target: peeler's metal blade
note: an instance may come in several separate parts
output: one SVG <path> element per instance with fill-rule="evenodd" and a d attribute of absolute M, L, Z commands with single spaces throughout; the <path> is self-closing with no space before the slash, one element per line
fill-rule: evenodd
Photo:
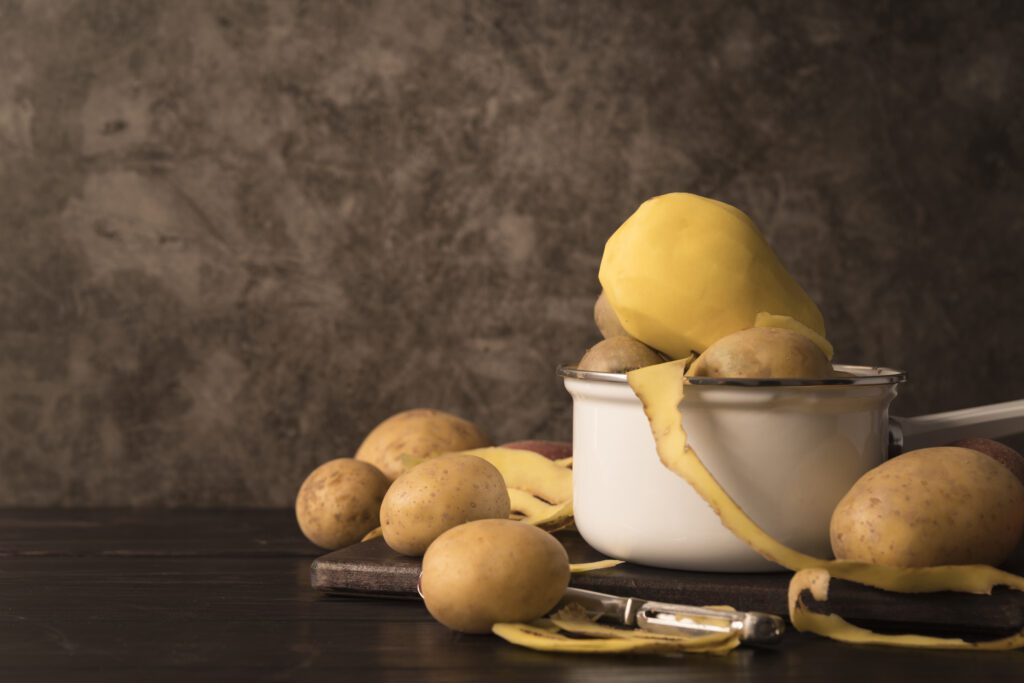
<path fill-rule="evenodd" d="M 558 608 L 573 604 L 583 607 L 588 613 L 628 626 L 635 626 L 652 632 L 701 634 L 720 633 L 735 633 L 744 644 L 762 646 L 773 645 L 779 642 L 785 629 L 785 622 L 778 616 L 757 612 L 743 612 L 648 601 L 637 598 L 628 598 L 575 588 L 568 588 Z"/>

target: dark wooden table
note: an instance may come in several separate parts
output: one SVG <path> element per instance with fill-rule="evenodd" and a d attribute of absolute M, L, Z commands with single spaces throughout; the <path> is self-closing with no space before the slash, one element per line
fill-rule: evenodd
<path fill-rule="evenodd" d="M 290 511 L 0 511 L 0 681 L 152 681 L 156 680 L 339 681 L 574 681 L 597 683 L 603 681 L 794 680 L 875 681 L 1024 681 L 1024 653 L 929 652 L 843 645 L 791 632 L 777 651 L 740 650 L 724 657 L 620 657 L 543 654 L 514 647 L 494 637 L 456 635 L 433 621 L 417 601 L 323 597 L 309 587 L 309 564 L 319 552 L 299 535 Z"/>

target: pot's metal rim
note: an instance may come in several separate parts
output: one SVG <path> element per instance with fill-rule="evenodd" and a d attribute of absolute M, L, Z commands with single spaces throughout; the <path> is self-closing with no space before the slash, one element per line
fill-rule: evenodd
<path fill-rule="evenodd" d="M 893 368 L 840 364 L 833 365 L 835 370 L 850 375 L 819 379 L 779 378 L 766 379 L 691 377 L 686 378 L 689 384 L 701 386 L 727 386 L 768 387 L 791 386 L 797 387 L 818 386 L 860 386 L 898 384 L 907 381 L 907 373 Z M 556 370 L 558 377 L 584 380 L 617 383 L 627 383 L 626 373 L 599 372 L 580 370 L 570 365 L 559 365 Z"/>

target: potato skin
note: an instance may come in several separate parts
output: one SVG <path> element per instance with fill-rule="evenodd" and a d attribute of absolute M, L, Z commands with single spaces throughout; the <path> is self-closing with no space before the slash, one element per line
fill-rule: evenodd
<path fill-rule="evenodd" d="M 555 607 L 567 588 L 570 576 L 568 556 L 563 546 L 549 533 L 521 522 L 508 520 L 482 520 L 461 525 L 444 533 L 429 548 L 424 557 L 420 585 L 426 606 L 433 617 L 452 630 L 468 633 L 489 633 L 493 624 L 500 622 L 525 622 L 541 617 Z"/>
<path fill-rule="evenodd" d="M 421 458 L 441 453 L 453 452 L 492 445 L 487 436 L 474 424 L 453 414 L 431 409 L 414 409 L 398 413 L 388 418 L 375 427 L 365 438 L 356 453 L 356 458 L 374 465 L 393 481 L 405 472 L 403 457 Z"/>
<path fill-rule="evenodd" d="M 338 458 L 320 465 L 305 479 L 298 493 L 295 505 L 296 515 L 301 531 L 313 543 L 325 549 L 336 549 L 356 543 L 368 532 L 378 526 L 380 507 L 390 483 L 385 475 L 370 464 L 349 458 Z"/>
<path fill-rule="evenodd" d="M 988 456 L 970 449 L 951 447 L 918 449 L 901 455 L 866 473 L 838 504 L 831 519 L 830 532 L 832 547 L 837 558 L 904 567 L 919 567 L 949 564 L 1001 564 L 1010 555 L 1024 531 L 1024 487 L 1009 470 Z"/>
<path fill-rule="evenodd" d="M 756 327 L 735 332 L 716 341 L 695 361 L 688 374 L 694 376 L 744 378 L 788 378 L 819 379 L 833 377 L 832 365 L 819 346 L 802 334 L 788 329 L 768 327 Z"/>
<path fill-rule="evenodd" d="M 388 491 L 381 506 L 380 523 L 385 541 L 396 552 L 411 556 L 420 556 L 436 538 L 449 529 L 469 521 L 494 518 L 507 519 L 510 513 L 510 500 L 504 479 L 496 467 L 483 459 L 470 455 L 453 453 L 435 457 L 425 461 L 397 479 Z"/>

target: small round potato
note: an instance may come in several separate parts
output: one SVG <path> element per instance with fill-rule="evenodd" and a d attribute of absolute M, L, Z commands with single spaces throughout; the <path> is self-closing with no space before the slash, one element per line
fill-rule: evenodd
<path fill-rule="evenodd" d="M 716 341 L 707 348 L 693 364 L 688 374 L 692 376 L 706 377 L 753 378 L 788 378 L 819 379 L 833 377 L 833 371 L 830 362 L 818 345 L 802 334 L 788 329 L 767 327 L 753 327 L 730 334 Z"/>
<path fill-rule="evenodd" d="M 626 372 L 639 368 L 662 363 L 664 359 L 654 350 L 631 337 L 621 336 L 602 340 L 589 349 L 578 363 L 577 369 L 588 371 L 617 373 Z"/>
<path fill-rule="evenodd" d="M 368 532 L 378 526 L 381 504 L 390 484 L 387 478 L 372 465 L 349 458 L 338 458 L 320 465 L 304 481 L 297 496 L 295 505 L 296 515 L 301 531 L 313 543 L 325 549 L 336 549 L 356 543 Z"/>
<path fill-rule="evenodd" d="M 452 453 L 428 459 L 397 479 L 392 485 L 382 503 L 380 517 L 383 536 L 387 545 L 397 552 L 411 556 L 420 556 L 436 538 L 449 529 L 469 521 L 494 518 L 507 519 L 510 513 L 510 500 L 504 479 L 498 469 L 488 462 L 475 456 L 457 453 Z"/>
<path fill-rule="evenodd" d="M 1008 469 L 990 457 L 977 451 L 958 447 L 924 448 L 903 454 L 873 469 L 860 478 L 837 506 L 831 519 L 830 532 L 833 551 L 837 558 L 904 567 L 921 567 L 948 564 L 999 564 L 1007 559 L 1024 532 L 1024 487 Z"/>
<path fill-rule="evenodd" d="M 525 622 L 541 617 L 555 607 L 567 588 L 570 576 L 568 556 L 563 546 L 549 533 L 521 522 L 508 520 L 482 520 L 461 525 L 444 533 L 429 547 L 423 560 L 420 588 L 427 608 L 433 617 L 452 630 L 469 633 L 488 633 L 496 622 Z"/>
<path fill-rule="evenodd" d="M 414 409 L 401 412 L 384 420 L 368 434 L 356 452 L 356 459 L 368 462 L 382 471 L 392 482 L 407 470 L 403 458 L 418 459 L 438 454 L 472 449 L 491 445 L 490 441 L 475 424 L 449 413 L 428 409 Z"/>

